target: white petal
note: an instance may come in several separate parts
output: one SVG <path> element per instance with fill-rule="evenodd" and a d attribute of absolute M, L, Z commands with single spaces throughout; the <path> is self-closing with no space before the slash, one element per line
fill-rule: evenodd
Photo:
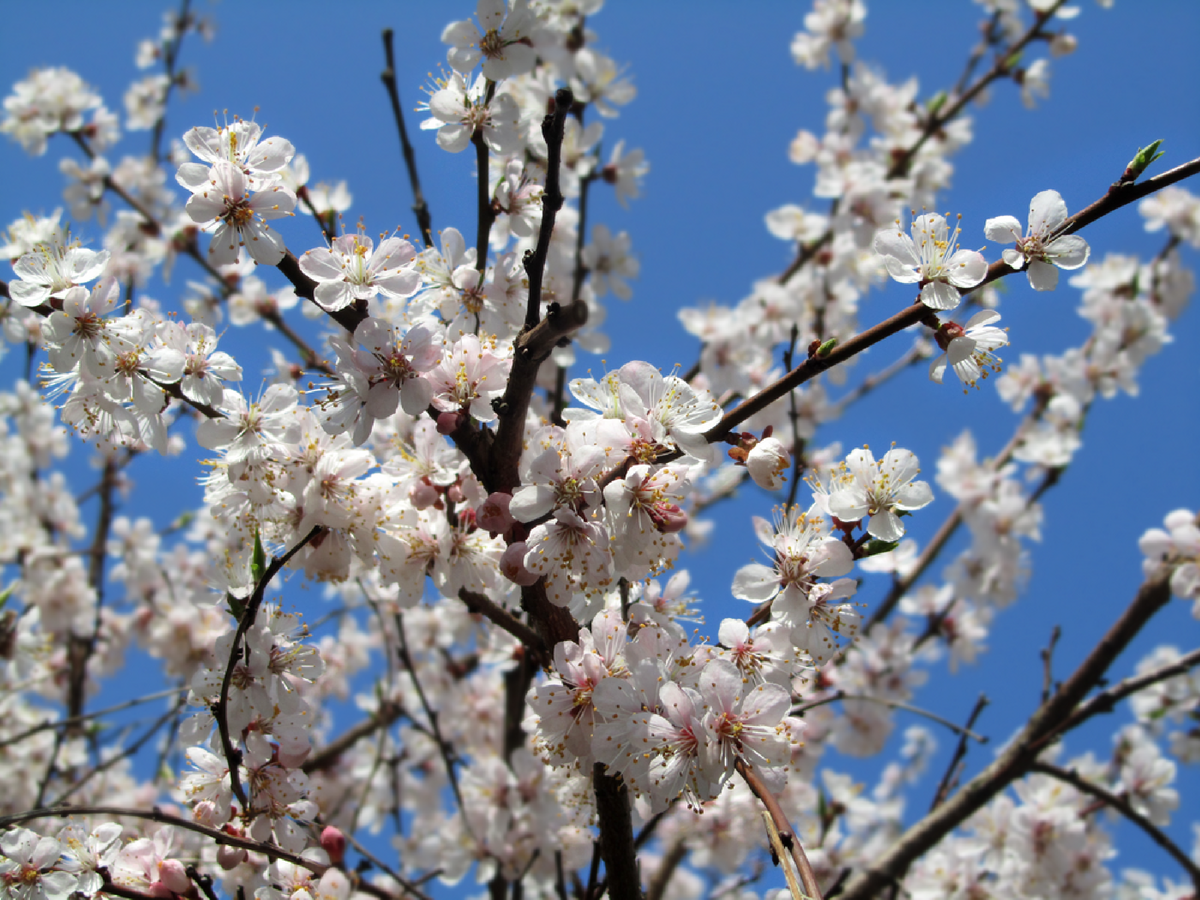
<path fill-rule="evenodd" d="M 1045 248 L 1047 259 L 1059 268 L 1069 270 L 1077 269 L 1086 263 L 1090 253 L 1090 247 L 1084 239 L 1076 235 L 1065 235 L 1056 239 Z"/>
<path fill-rule="evenodd" d="M 1057 191 L 1047 190 L 1039 193 L 1031 200 L 1029 222 L 1029 232 L 1031 236 L 1035 235 L 1044 236 L 1061 226 L 1067 217 L 1067 208 L 1061 196 Z"/>
<path fill-rule="evenodd" d="M 1002 216 L 988 219 L 985 224 L 985 236 L 988 240 L 1000 243 L 1012 243 L 1020 239 L 1024 235 L 1019 222 L 1014 216 Z"/>
<path fill-rule="evenodd" d="M 1050 263 L 1035 259 L 1029 262 L 1028 277 L 1030 285 L 1037 291 L 1047 291 L 1054 290 L 1058 281 L 1058 269 Z"/>
<path fill-rule="evenodd" d="M 928 283 L 921 291 L 920 299 L 923 304 L 934 309 L 943 310 L 951 310 L 958 306 L 961 300 L 961 295 L 957 288 L 941 281 Z"/>

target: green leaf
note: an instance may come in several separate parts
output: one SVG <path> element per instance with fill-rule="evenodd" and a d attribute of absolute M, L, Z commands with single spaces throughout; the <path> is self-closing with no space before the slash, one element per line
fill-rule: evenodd
<path fill-rule="evenodd" d="M 863 549 L 863 558 L 890 552 L 899 546 L 899 541 L 888 542 L 876 539 L 872 539 L 867 543 Z"/>
<path fill-rule="evenodd" d="M 251 563 L 251 577 L 256 586 L 260 583 L 264 576 L 266 571 L 266 555 L 261 540 L 259 532 L 256 527 L 254 538 L 255 541 Z"/>
<path fill-rule="evenodd" d="M 227 592 L 226 597 L 229 609 L 231 613 L 237 621 L 240 621 L 245 612 L 246 607 L 244 602 L 240 600 L 230 593 Z"/>

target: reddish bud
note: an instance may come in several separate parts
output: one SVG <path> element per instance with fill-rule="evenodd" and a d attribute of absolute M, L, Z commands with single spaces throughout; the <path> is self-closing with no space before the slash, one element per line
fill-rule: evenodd
<path fill-rule="evenodd" d="M 342 831 L 333 826 L 326 826 L 320 835 L 320 845 L 328 854 L 331 865 L 340 866 L 344 860 L 347 841 Z"/>
<path fill-rule="evenodd" d="M 444 412 L 438 415 L 436 427 L 438 433 L 445 436 L 453 434 L 467 417 L 461 410 L 452 412 Z"/>
<path fill-rule="evenodd" d="M 503 575 L 511 581 L 522 586 L 530 586 L 536 583 L 540 576 L 525 567 L 524 558 L 528 550 L 526 542 L 520 541 L 509 545 L 500 559 L 500 568 Z"/>
<path fill-rule="evenodd" d="M 479 526 L 493 534 L 505 534 L 515 521 L 510 513 L 509 508 L 512 498 L 511 494 L 500 492 L 493 492 L 477 510 L 476 519 Z"/>

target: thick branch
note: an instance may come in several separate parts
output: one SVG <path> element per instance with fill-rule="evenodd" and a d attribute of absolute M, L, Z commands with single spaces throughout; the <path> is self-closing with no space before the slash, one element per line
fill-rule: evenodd
<path fill-rule="evenodd" d="M 539 322 L 542 282 L 557 213 L 564 201 L 558 181 L 565 120 L 574 100 L 570 90 L 560 89 L 555 95 L 555 110 L 542 124 L 548 147 L 547 177 L 543 200 L 543 212 L 536 250 L 524 260 L 529 282 L 529 293 L 525 327 L 515 342 L 513 364 L 505 393 L 498 407 L 499 420 L 493 450 L 493 483 L 487 485 L 489 490 L 511 492 L 519 481 L 517 468 L 522 446 L 526 417 L 540 365 L 559 341 L 587 322 L 587 306 L 578 300 L 565 309 L 552 305 L 545 319 Z"/>
<path fill-rule="evenodd" d="M 601 855 L 605 863 L 609 897 L 613 900 L 640 900 L 641 894 L 628 793 L 625 785 L 619 776 L 606 774 L 602 764 L 595 763 L 593 773 L 600 837 Z"/>

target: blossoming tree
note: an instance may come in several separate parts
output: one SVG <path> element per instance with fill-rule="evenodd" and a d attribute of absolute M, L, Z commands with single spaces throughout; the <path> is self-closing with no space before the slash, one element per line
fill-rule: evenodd
<path fill-rule="evenodd" d="M 790 47 L 799 66 L 840 70 L 822 133 L 801 129 L 785 152 L 815 172 L 814 202 L 768 211 L 767 229 L 795 254 L 739 303 L 679 310 L 696 361 L 673 370 L 626 356 L 594 376 L 592 354 L 624 352 L 601 331 L 607 294 L 628 300 L 640 266 L 629 232 L 589 221 L 590 197 L 637 201 L 650 168 L 643 151 L 606 133 L 636 91 L 591 30 L 600 1 L 479 0 L 474 16 L 444 26 L 445 69 L 407 122 L 387 32 L 384 76 L 412 192 L 415 236 L 346 225 L 354 208 L 347 184 L 311 182 L 303 135 L 279 136 L 250 117 L 168 127 L 169 101 L 191 82 L 179 63 L 193 36 L 210 28 L 185 2 L 137 52 L 149 74 L 128 88 L 123 119 L 70 68 L 40 68 L 12 88 L 0 128 L 34 156 L 62 146 L 73 233 L 58 213 L 15 219 L 3 247 L 13 273 L 0 284 L 13 385 L 4 393 L 0 736 L 0 897 L 88 897 L 425 898 L 470 873 L 495 897 L 873 896 L 1184 897 L 1200 893 L 1200 867 L 1178 839 L 1177 765 L 1200 761 L 1200 647 L 1156 646 L 1137 660 L 1122 652 L 1178 597 L 1200 617 L 1200 519 L 1186 497 L 1142 527 L 1143 583 L 1077 664 L 1058 669 L 1047 629 L 1043 696 L 991 760 L 979 759 L 981 701 L 962 723 L 938 715 L 930 671 L 957 671 L 983 654 L 996 617 L 1026 589 L 1026 544 L 1041 535 L 1041 504 L 1082 448 L 1088 413 L 1098 401 L 1137 391 L 1140 366 L 1165 344 L 1194 287 L 1185 257 L 1200 246 L 1200 201 L 1179 184 L 1200 170 L 1197 158 L 1151 176 L 1159 143 L 1131 151 L 1073 215 L 1057 189 L 1036 192 L 1025 225 L 1006 208 L 978 222 L 934 212 L 983 95 L 1015 87 L 1028 103 L 1047 94 L 1050 59 L 1075 49 L 1063 0 L 980 3 L 986 19 L 959 79 L 927 98 L 854 59 L 867 12 L 862 0 L 816 0 Z M 991 381 L 1015 413 L 1006 445 L 987 451 L 954 420 L 932 445 L 873 451 L 834 421 L 865 396 L 920 363 L 929 397 Z M 1064 288 L 1079 289 L 1087 338 L 1039 358 L 1001 325 L 1001 307 Z M 728 581 L 694 590 L 687 568 L 734 494 L 759 511 L 740 524 L 763 544 L 765 562 L 720 559 Z M 445 153 L 473 156 L 474 216 L 435 228 L 420 176 L 427 159 Z M 142 495 L 130 473 L 139 467 L 182 466 L 199 447 L 204 502 L 160 528 L 151 518 L 171 497 Z M 1163 243 L 1152 259 L 1092 251 L 1086 230 L 1101 219 L 1140 216 Z M 1114 871 L 1115 826 L 1105 809 L 1154 841 L 1162 861 Z M 1070 744 L 1078 728 L 1119 707 L 1127 713 L 1105 747 Z M 834 761 L 836 754 L 878 761 L 867 796 Z M 129 706 L 165 705 L 134 737 L 111 725 Z M 937 727 L 957 745 L 941 780 L 926 768 Z M 113 697 L 126 653 L 144 656 L 129 697 Z M 863 375 L 860 355 L 876 346 L 893 354 L 887 368 Z M 150 132 L 150 152 L 126 156 L 124 132 Z M 904 805 L 924 783 L 933 799 L 924 815 Z M 86 446 L 94 471 L 64 460 L 71 444 Z M 891 741 L 902 710 L 926 719 Z M 300 600 L 303 585 L 319 585 L 326 606 Z M 939 516 L 919 545 L 914 522 Z M 900 296 L 890 311 L 868 295 Z"/>

